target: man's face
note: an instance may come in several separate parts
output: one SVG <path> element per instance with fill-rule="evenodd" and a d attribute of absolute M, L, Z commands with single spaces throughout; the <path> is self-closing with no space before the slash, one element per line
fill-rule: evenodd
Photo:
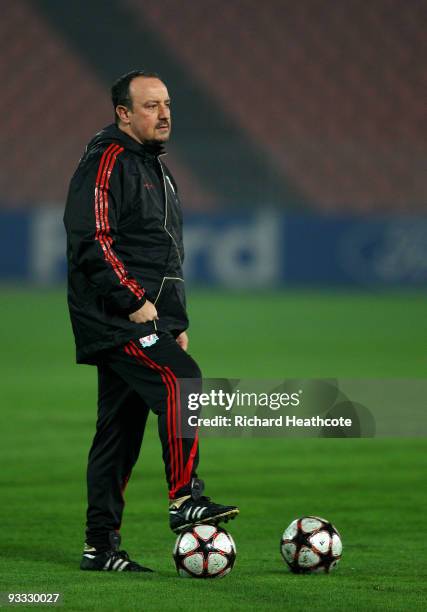
<path fill-rule="evenodd" d="M 130 82 L 129 91 L 132 102 L 132 109 L 127 109 L 121 106 L 117 107 L 122 124 L 124 124 L 128 133 L 141 143 L 150 142 L 157 142 L 161 143 L 169 140 L 171 128 L 170 100 L 167 88 L 163 82 L 157 78 L 137 77 Z"/>

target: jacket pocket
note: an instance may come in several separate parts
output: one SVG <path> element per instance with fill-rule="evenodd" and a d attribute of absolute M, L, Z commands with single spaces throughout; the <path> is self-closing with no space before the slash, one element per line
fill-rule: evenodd
<path fill-rule="evenodd" d="M 164 277 L 161 284 L 160 288 L 154 301 L 159 317 L 170 317 L 178 319 L 186 318 L 186 305 L 184 283 L 183 279 L 176 277 Z"/>

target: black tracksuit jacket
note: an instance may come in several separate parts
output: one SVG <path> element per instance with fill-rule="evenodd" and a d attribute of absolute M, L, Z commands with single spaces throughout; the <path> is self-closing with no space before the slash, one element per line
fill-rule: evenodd
<path fill-rule="evenodd" d="M 100 352 L 157 331 L 169 331 L 175 336 L 188 327 L 182 266 L 183 259 L 182 214 L 175 181 L 160 157 L 163 152 L 160 145 L 141 145 L 113 124 L 98 133 L 88 146 L 71 181 L 65 210 L 64 221 L 67 237 L 68 283 L 68 303 L 76 345 L 77 363 L 96 363 Z M 158 311 L 159 321 L 137 324 L 130 321 L 128 315 L 142 306 L 147 298 L 154 303 Z"/>

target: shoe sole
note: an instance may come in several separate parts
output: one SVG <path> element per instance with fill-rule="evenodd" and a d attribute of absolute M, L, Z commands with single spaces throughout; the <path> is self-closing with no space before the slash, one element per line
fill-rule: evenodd
<path fill-rule="evenodd" d="M 95 567 L 90 567 L 84 566 L 80 563 L 80 570 L 85 571 L 102 571 L 108 573 L 154 573 L 154 570 L 141 566 L 141 569 L 125 570 L 121 572 L 117 570 L 110 570 L 108 571 L 103 568 Z"/>
<path fill-rule="evenodd" d="M 222 522 L 226 523 L 230 520 L 234 520 L 234 519 L 239 513 L 239 509 L 237 508 L 227 512 L 217 515 L 213 517 L 207 517 L 203 519 L 188 523 L 171 530 L 175 533 L 178 534 L 190 527 L 201 524 L 209 523 L 210 524 L 216 525 Z"/>

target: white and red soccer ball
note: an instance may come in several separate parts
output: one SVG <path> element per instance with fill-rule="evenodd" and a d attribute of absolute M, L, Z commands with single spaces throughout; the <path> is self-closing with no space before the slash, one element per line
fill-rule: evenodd
<path fill-rule="evenodd" d="M 217 578 L 225 576 L 232 571 L 236 556 L 236 548 L 232 537 L 227 531 L 217 526 L 200 524 L 190 528 L 179 535 L 174 548 L 173 555 L 178 574 L 184 577 L 203 578 Z"/>
<path fill-rule="evenodd" d="M 328 521 L 322 518 L 314 516 L 306 516 L 293 521 L 284 532 L 281 541 L 280 549 L 284 560 L 293 573 L 328 573 L 336 567 L 341 557 L 342 551 L 342 544 L 340 535 L 333 525 Z"/>

